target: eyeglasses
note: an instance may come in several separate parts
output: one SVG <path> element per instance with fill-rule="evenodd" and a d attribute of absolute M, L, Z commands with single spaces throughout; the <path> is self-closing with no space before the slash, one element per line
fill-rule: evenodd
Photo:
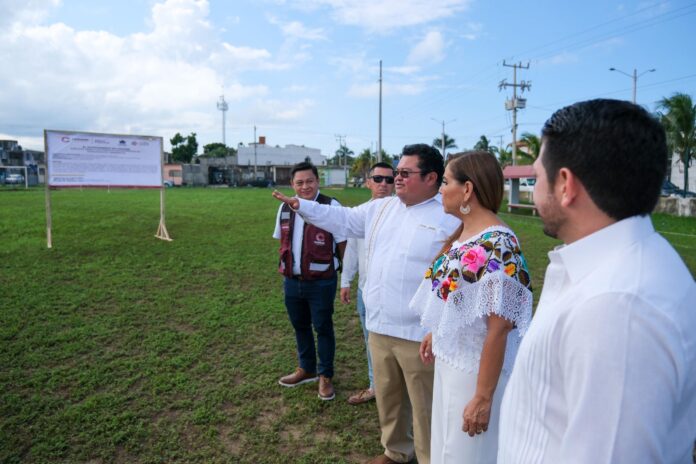
<path fill-rule="evenodd" d="M 371 178 L 373 182 L 378 183 L 378 184 L 383 182 L 384 180 L 388 184 L 393 184 L 394 182 L 394 176 L 393 176 L 374 175 L 370 177 Z"/>
<path fill-rule="evenodd" d="M 400 176 L 405 179 L 410 177 L 409 176 L 412 174 L 419 173 L 423 173 L 422 169 L 417 171 L 412 171 L 401 169 L 397 169 L 393 172 L 395 172 L 395 176 Z"/>

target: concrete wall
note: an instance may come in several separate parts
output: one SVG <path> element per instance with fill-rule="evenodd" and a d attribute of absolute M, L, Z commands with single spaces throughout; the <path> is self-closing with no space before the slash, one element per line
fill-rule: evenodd
<path fill-rule="evenodd" d="M 678 216 L 683 216 L 696 217 L 696 198 L 666 197 L 660 197 L 659 201 L 654 211 L 657 213 L 663 213 Z"/>

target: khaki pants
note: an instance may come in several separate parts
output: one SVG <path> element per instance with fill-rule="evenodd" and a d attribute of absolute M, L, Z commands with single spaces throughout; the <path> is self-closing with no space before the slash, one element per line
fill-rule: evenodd
<path fill-rule="evenodd" d="M 434 368 L 432 364 L 426 366 L 420 360 L 418 351 L 421 343 L 369 332 L 369 343 L 373 365 L 377 406 L 382 437 L 381 442 L 385 449 L 385 455 L 398 462 L 407 462 L 413 458 L 415 444 L 415 451 L 419 464 L 430 464 L 430 434 Z"/>

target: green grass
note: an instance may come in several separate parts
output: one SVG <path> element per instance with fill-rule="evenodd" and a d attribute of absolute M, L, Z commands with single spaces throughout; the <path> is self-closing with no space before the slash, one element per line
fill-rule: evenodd
<path fill-rule="evenodd" d="M 277 273 L 277 242 L 271 238 L 277 205 L 266 189 L 167 189 L 167 224 L 173 243 L 154 239 L 159 217 L 159 192 L 142 190 L 61 190 L 52 192 L 54 249 L 46 249 L 44 195 L 42 189 L 0 191 L 0 423 L 0 462 L 168 463 L 173 462 L 285 463 L 358 462 L 381 452 L 375 404 L 352 407 L 344 401 L 350 392 L 364 387 L 367 381 L 362 335 L 354 308 L 336 304 L 336 401 L 319 402 L 314 384 L 286 390 L 275 382 L 295 367 L 294 337 L 284 309 L 281 278 Z M 538 296 L 547 262 L 546 252 L 558 243 L 542 235 L 539 220 L 530 216 L 502 214 L 502 218 L 519 234 Z M 655 221 L 695 273 L 696 220 L 657 215 Z M 365 189 L 327 191 L 347 205 L 359 204 L 369 196 Z"/>

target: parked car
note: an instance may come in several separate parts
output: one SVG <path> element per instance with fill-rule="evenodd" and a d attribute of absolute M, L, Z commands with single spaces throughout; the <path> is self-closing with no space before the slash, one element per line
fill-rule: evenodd
<path fill-rule="evenodd" d="M 669 196 L 692 197 L 696 197 L 696 192 L 686 191 L 681 189 L 671 182 L 667 180 L 664 180 L 662 185 L 661 194 L 663 196 Z"/>
<path fill-rule="evenodd" d="M 24 175 L 11 173 L 12 174 L 8 174 L 5 178 L 5 183 L 8 184 L 24 184 L 25 182 Z"/>
<path fill-rule="evenodd" d="M 169 188 L 176 186 L 172 180 L 165 180 L 163 183 L 164 187 Z"/>

